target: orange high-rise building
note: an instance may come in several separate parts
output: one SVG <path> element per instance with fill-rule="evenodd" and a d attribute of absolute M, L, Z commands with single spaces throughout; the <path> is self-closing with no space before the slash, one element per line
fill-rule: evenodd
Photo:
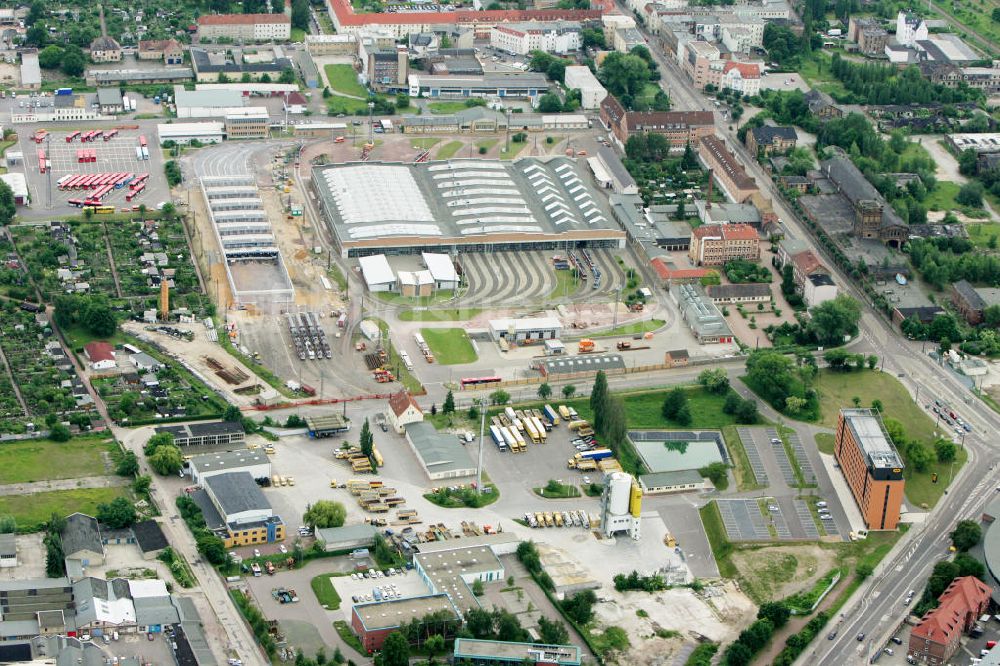
<path fill-rule="evenodd" d="M 841 409 L 839 417 L 835 442 L 835 457 L 848 484 L 869 530 L 894 530 L 898 524 L 904 489 L 903 463 L 877 412 L 866 409 Z"/>

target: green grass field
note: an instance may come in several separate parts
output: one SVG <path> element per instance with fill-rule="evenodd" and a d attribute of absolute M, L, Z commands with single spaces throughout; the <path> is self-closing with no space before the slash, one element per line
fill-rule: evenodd
<path fill-rule="evenodd" d="M 453 298 L 455 294 L 453 290 L 440 290 L 434 292 L 431 296 L 419 297 L 410 297 L 394 292 L 377 292 L 373 294 L 373 297 L 388 303 L 425 307 L 445 302 Z"/>
<path fill-rule="evenodd" d="M 463 328 L 422 328 L 421 333 L 434 355 L 436 362 L 445 365 L 452 365 L 472 363 L 476 360 L 477 356 Z"/>
<path fill-rule="evenodd" d="M 440 142 L 441 138 L 419 138 L 415 139 L 411 139 L 411 144 L 415 149 L 424 150 L 429 150 Z"/>
<path fill-rule="evenodd" d="M 460 141 L 450 141 L 439 148 L 434 158 L 438 160 L 446 160 L 452 157 L 463 147 L 463 143 Z"/>
<path fill-rule="evenodd" d="M 56 479 L 76 478 L 103 475 L 107 473 L 104 462 L 104 455 L 115 448 L 114 444 L 102 438 L 76 438 L 64 443 L 59 443 L 48 440 L 25 440 L 4 443 L 0 448 L 0 484 L 25 483 Z"/>
<path fill-rule="evenodd" d="M 441 101 L 439 102 L 432 102 L 427 105 L 427 107 L 433 115 L 447 115 L 454 114 L 467 108 L 468 108 L 464 102 L 460 101 Z"/>
<path fill-rule="evenodd" d="M 967 224 L 966 228 L 969 234 L 969 238 L 976 246 L 983 247 L 988 247 L 992 237 L 996 237 L 1000 243 L 1000 224 L 994 223 L 978 223 L 976 224 Z"/>
<path fill-rule="evenodd" d="M 873 400 L 880 399 L 883 405 L 882 416 L 897 420 L 903 424 L 909 436 L 927 443 L 933 441 L 934 423 L 913 401 L 901 383 L 890 374 L 867 370 L 859 372 L 838 372 L 820 371 L 814 385 L 819 392 L 822 410 L 820 424 L 832 428 L 836 427 L 840 409 L 853 407 L 852 397 L 858 396 L 863 407 L 870 407 Z"/>
<path fill-rule="evenodd" d="M 304 43 L 306 33 L 303 29 L 299 28 L 292 28 L 291 31 L 290 38 L 291 42 L 296 43 Z"/>
<path fill-rule="evenodd" d="M 486 139 L 475 142 L 476 147 L 480 149 L 485 148 L 487 151 L 494 147 L 499 141 L 499 139 Z"/>
<path fill-rule="evenodd" d="M 323 68 L 330 86 L 332 90 L 348 95 L 364 99 L 368 98 L 368 90 L 357 81 L 357 73 L 351 65 L 343 64 L 329 64 Z"/>
<path fill-rule="evenodd" d="M 722 430 L 727 449 L 733 466 L 732 470 L 739 490 L 744 491 L 755 490 L 765 486 L 757 482 L 742 442 L 736 431 L 736 426 L 725 426 Z"/>
<path fill-rule="evenodd" d="M 340 606 L 341 600 L 330 579 L 335 574 L 322 574 L 311 579 L 311 586 L 312 590 L 320 604 L 328 610 L 337 610 Z"/>
<path fill-rule="evenodd" d="M 569 296 L 574 293 L 580 284 L 580 280 L 572 270 L 555 270 L 556 285 L 550 293 L 548 298 L 557 298 Z"/>
<path fill-rule="evenodd" d="M 664 418 L 662 414 L 662 406 L 668 390 L 659 390 L 630 393 L 615 393 L 624 400 L 628 428 L 634 429 L 665 428 L 720 429 L 735 422 L 731 415 L 723 413 L 724 398 L 707 392 L 702 387 L 684 387 L 688 395 L 688 402 L 692 420 L 690 424 L 683 425 Z M 591 419 L 593 415 L 589 405 L 589 398 L 578 398 L 569 401 L 555 400 L 549 401 L 574 407 L 582 419 Z"/>
<path fill-rule="evenodd" d="M 635 335 L 657 330 L 664 325 L 665 321 L 658 319 L 653 319 L 635 322 L 628 324 L 620 325 L 613 330 L 609 330 L 588 336 L 592 338 L 612 337 L 624 335 Z M 644 343 L 635 341 L 634 345 L 638 346 Z"/>
<path fill-rule="evenodd" d="M 810 85 L 830 94 L 847 94 L 846 88 L 830 73 L 830 57 L 820 53 L 814 53 L 811 58 L 804 59 L 798 70 L 801 75 Z"/>
<path fill-rule="evenodd" d="M 53 513 L 63 516 L 78 512 L 95 515 L 98 504 L 108 503 L 118 497 L 125 495 L 125 489 L 120 487 L 105 488 L 78 489 L 46 492 L 23 495 L 0 496 L 0 514 L 10 514 L 17 520 L 18 531 L 23 533 L 40 531 Z"/>
<path fill-rule="evenodd" d="M 960 187 L 958 184 L 948 181 L 937 181 L 933 190 L 930 192 L 924 201 L 930 211 L 947 211 L 954 210 L 961 207 L 955 201 L 955 197 L 959 193 Z"/>
<path fill-rule="evenodd" d="M 835 436 L 828 433 L 817 433 L 815 437 L 817 448 L 821 453 L 832 455 L 834 454 L 835 440 Z"/>
<path fill-rule="evenodd" d="M 478 308 L 457 308 L 452 309 L 412 310 L 406 310 L 398 313 L 398 317 L 401 321 L 414 322 L 424 321 L 429 322 L 452 321 L 464 321 L 472 318 L 480 314 L 482 310 Z"/>

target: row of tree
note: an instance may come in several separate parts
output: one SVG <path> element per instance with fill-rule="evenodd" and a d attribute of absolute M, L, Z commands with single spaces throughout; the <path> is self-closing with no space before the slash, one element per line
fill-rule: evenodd
<path fill-rule="evenodd" d="M 979 100 L 983 93 L 962 83 L 953 88 L 934 83 L 924 77 L 917 66 L 912 65 L 900 71 L 894 66 L 878 64 L 870 61 L 861 63 L 843 58 L 836 52 L 831 59 L 830 71 L 851 94 L 838 101 L 846 103 L 882 105 L 893 104 L 924 104 L 939 102 L 947 104 Z"/>
<path fill-rule="evenodd" d="M 779 602 L 768 602 L 761 605 L 758 611 L 757 618 L 747 629 L 743 630 L 735 641 L 727 647 L 723 653 L 721 663 L 725 666 L 746 666 L 752 662 L 757 653 L 767 645 L 776 630 L 781 629 L 787 622 L 790 616 L 790 608 Z"/>

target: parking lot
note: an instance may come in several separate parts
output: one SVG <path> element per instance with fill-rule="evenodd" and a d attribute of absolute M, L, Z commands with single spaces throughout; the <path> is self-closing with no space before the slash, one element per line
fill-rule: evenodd
<path fill-rule="evenodd" d="M 32 203 L 30 207 L 19 209 L 19 214 L 27 219 L 79 213 L 79 209 L 67 203 L 68 199 L 81 197 L 85 191 L 60 191 L 55 185 L 62 176 L 69 175 L 123 172 L 128 173 L 150 173 L 146 189 L 127 206 L 144 204 L 151 209 L 160 203 L 171 200 L 163 169 L 164 157 L 158 145 L 155 121 L 137 121 L 138 129 L 120 129 L 117 135 L 106 142 L 101 138 L 83 144 L 78 137 L 72 143 L 65 143 L 66 136 L 76 130 L 113 129 L 114 123 L 88 123 L 86 127 L 72 123 L 42 123 L 16 126 L 18 133 L 18 148 L 25 158 L 22 163 L 11 167 L 11 171 L 21 171 L 25 174 Z M 118 208 L 125 207 L 126 188 L 109 193 L 105 202 Z M 135 152 L 140 134 L 147 138 L 150 160 L 137 160 Z M 96 150 L 96 161 L 84 163 L 77 162 L 77 152 L 81 149 Z M 50 170 L 44 175 L 39 172 L 38 153 L 39 148 L 45 149 Z M 38 145 L 30 138 L 39 130 L 46 130 L 49 134 L 48 140 Z"/>

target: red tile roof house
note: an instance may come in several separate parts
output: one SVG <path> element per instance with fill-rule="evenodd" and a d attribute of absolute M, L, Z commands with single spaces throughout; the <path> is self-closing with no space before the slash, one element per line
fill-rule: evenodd
<path fill-rule="evenodd" d="M 975 577 L 967 576 L 954 579 L 939 598 L 939 606 L 926 613 L 921 619 L 919 624 L 912 630 L 908 647 L 908 655 L 923 663 L 933 666 L 947 663 L 958 648 L 962 634 L 970 630 L 980 616 L 984 614 L 990 604 L 991 588 Z"/>
<path fill-rule="evenodd" d="M 114 352 L 112 345 L 106 342 L 100 341 L 88 343 L 84 348 L 84 354 L 93 370 L 100 370 L 111 369 L 116 367 Z"/>

